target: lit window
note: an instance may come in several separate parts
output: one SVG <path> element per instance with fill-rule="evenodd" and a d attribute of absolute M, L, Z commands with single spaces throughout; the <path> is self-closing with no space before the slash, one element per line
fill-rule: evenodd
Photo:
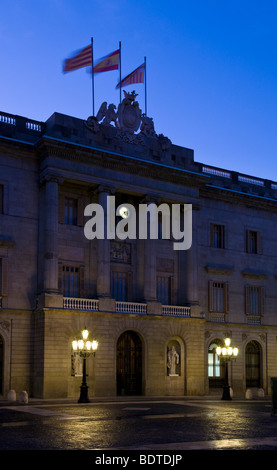
<path fill-rule="evenodd" d="M 217 348 L 219 344 L 213 343 L 209 346 L 208 355 L 208 376 L 211 377 L 219 377 L 221 376 L 220 359 L 216 353 L 216 348 Z"/>

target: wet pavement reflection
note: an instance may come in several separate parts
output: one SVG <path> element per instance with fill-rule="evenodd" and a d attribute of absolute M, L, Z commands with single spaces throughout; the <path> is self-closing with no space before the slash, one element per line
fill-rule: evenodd
<path fill-rule="evenodd" d="M 222 450 L 229 449 L 252 450 L 277 449 L 277 417 L 271 415 L 271 400 L 257 401 L 234 401 L 226 403 L 219 400 L 197 400 L 179 399 L 139 400 L 123 401 L 92 402 L 87 404 L 44 402 L 25 405 L 0 406 L 0 450 L 14 449 L 21 450 L 131 450 Z"/>

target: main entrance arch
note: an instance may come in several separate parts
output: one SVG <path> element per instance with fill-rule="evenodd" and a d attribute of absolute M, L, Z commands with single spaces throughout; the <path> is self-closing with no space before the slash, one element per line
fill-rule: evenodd
<path fill-rule="evenodd" d="M 117 344 L 116 366 L 117 374 L 117 395 L 140 395 L 142 392 L 142 344 L 139 336 L 134 331 L 128 330 L 119 337 Z"/>

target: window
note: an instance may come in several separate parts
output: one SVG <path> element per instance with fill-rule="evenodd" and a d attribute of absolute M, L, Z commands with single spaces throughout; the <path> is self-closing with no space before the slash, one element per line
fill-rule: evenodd
<path fill-rule="evenodd" d="M 0 214 L 3 214 L 4 210 L 4 188 L 3 184 L 0 184 Z"/>
<path fill-rule="evenodd" d="M 216 353 L 216 348 L 220 345 L 221 347 L 221 341 L 219 344 L 213 343 L 209 346 L 208 355 L 208 376 L 211 377 L 219 377 L 221 376 L 220 359 Z"/>
<path fill-rule="evenodd" d="M 0 298 L 1 298 L 8 295 L 8 258 L 0 258 Z"/>
<path fill-rule="evenodd" d="M 255 341 L 250 341 L 247 345 L 245 351 L 245 363 L 246 387 L 261 387 L 261 349 L 259 344 Z"/>
<path fill-rule="evenodd" d="M 77 226 L 83 226 L 83 206 L 82 199 L 74 196 L 60 194 L 59 199 L 59 223 L 68 225 Z"/>
<path fill-rule="evenodd" d="M 78 207 L 77 203 L 77 199 L 66 197 L 64 199 L 64 223 L 68 225 L 77 225 L 77 207 Z"/>
<path fill-rule="evenodd" d="M 228 313 L 229 309 L 229 287 L 228 283 L 224 282 L 218 282 L 210 281 L 209 284 L 209 311 L 212 312 Z"/>
<path fill-rule="evenodd" d="M 247 230 L 246 235 L 246 250 L 248 253 L 257 254 L 261 254 L 262 250 L 261 243 L 261 236 L 260 232 L 253 230 Z"/>
<path fill-rule="evenodd" d="M 170 305 L 171 303 L 171 286 L 172 280 L 173 278 L 169 276 L 157 276 L 157 300 L 163 305 Z"/>
<path fill-rule="evenodd" d="M 210 229 L 210 245 L 215 248 L 225 248 L 225 226 L 220 224 L 211 224 Z"/>
<path fill-rule="evenodd" d="M 115 299 L 117 301 L 127 301 L 128 299 L 128 294 L 130 290 L 130 273 L 126 272 L 112 271 L 111 274 L 111 297 Z"/>
<path fill-rule="evenodd" d="M 62 273 L 61 280 L 61 289 L 64 297 L 80 297 L 80 268 L 75 266 L 68 266 L 62 265 L 61 268 Z"/>
<path fill-rule="evenodd" d="M 263 287 L 253 286 L 246 286 L 246 290 L 245 294 L 246 300 L 246 315 L 262 316 L 264 312 L 264 289 Z"/>

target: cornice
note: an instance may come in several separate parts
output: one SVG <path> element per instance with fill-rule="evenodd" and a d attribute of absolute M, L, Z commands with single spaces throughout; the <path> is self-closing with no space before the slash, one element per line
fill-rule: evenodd
<path fill-rule="evenodd" d="M 105 149 L 100 149 L 71 142 L 63 141 L 44 135 L 36 145 L 36 150 L 42 159 L 46 158 L 50 156 L 61 158 L 66 160 L 79 161 L 87 164 L 92 163 L 100 167 L 107 168 L 113 170 L 115 169 L 127 173 L 145 175 L 156 179 L 167 180 L 176 181 L 198 187 L 204 185 L 208 182 L 210 177 L 196 172 L 160 163 L 155 162 L 138 157 L 116 153 Z"/>
<path fill-rule="evenodd" d="M 248 205 L 249 207 L 265 209 L 272 211 L 277 211 L 277 199 L 272 198 L 265 196 L 256 195 L 233 189 L 226 188 L 222 188 L 217 186 L 210 185 L 206 185 L 200 188 L 200 197 L 219 200 L 222 202 L 235 203 L 244 206 Z"/>

